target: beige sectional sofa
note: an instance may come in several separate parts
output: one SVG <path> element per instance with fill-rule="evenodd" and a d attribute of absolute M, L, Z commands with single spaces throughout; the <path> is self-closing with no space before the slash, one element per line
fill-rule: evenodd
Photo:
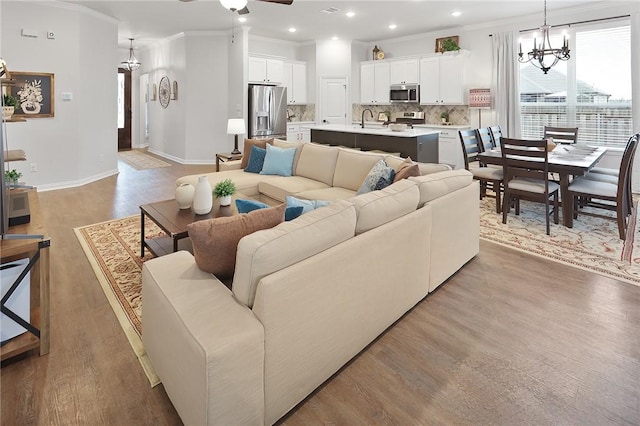
<path fill-rule="evenodd" d="M 270 203 L 280 203 L 288 193 L 301 198 L 331 200 L 335 202 L 272 228 L 244 236 L 238 246 L 235 275 L 230 289 L 212 275 L 198 269 L 191 254 L 183 251 L 148 261 L 143 267 L 143 342 L 150 359 L 181 418 L 187 425 L 271 425 L 288 412 L 410 309 L 479 252 L 479 188 L 469 172 L 436 165 L 421 165 L 422 172 L 434 172 L 396 182 L 385 189 L 355 196 L 356 191 L 375 162 L 383 156 L 312 144 L 300 145 L 292 177 L 253 175 L 237 169 L 208 175 L 213 184 L 220 179 L 232 177 L 242 193 Z M 403 159 L 387 157 L 388 165 L 399 164 Z M 193 182 L 193 176 L 178 180 Z"/>

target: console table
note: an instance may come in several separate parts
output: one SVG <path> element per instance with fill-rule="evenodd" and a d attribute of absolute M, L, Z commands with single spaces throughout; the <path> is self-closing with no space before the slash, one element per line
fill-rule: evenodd
<path fill-rule="evenodd" d="M 2 361 L 33 349 L 39 349 L 39 354 L 43 355 L 49 353 L 50 337 L 50 318 L 49 297 L 50 275 L 49 270 L 50 256 L 49 252 L 50 242 L 40 209 L 36 189 L 29 189 L 29 203 L 31 218 L 30 223 L 10 227 L 7 239 L 0 240 L 0 259 L 2 263 L 28 258 L 29 262 L 27 269 L 30 273 L 30 318 L 28 322 L 22 325 L 29 330 L 7 341 L 0 349 L 0 357 Z M 5 306 L 3 302 L 2 311 L 7 315 Z M 13 285 L 27 285 L 27 283 L 18 283 Z M 21 238 L 10 239 L 12 236 Z"/>

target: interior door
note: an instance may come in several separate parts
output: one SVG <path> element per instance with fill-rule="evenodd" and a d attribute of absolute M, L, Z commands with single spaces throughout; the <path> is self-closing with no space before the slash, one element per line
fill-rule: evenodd
<path fill-rule="evenodd" d="M 320 115 L 322 123 L 335 124 L 347 124 L 347 79 L 343 77 L 341 78 L 325 78 L 321 78 L 320 103 Z"/>
<path fill-rule="evenodd" d="M 118 150 L 130 150 L 132 146 L 131 137 L 132 133 L 131 118 L 132 118 L 131 99 L 131 72 L 122 69 L 118 69 Z"/>

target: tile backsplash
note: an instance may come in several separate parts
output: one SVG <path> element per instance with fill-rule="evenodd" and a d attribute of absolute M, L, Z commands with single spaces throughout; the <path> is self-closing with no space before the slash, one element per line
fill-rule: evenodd
<path fill-rule="evenodd" d="M 447 106 L 441 105 L 433 105 L 403 104 L 377 105 L 370 105 L 352 104 L 352 112 L 353 120 L 358 121 L 361 119 L 362 111 L 367 108 L 371 109 L 374 114 L 374 121 L 377 120 L 378 113 L 388 111 L 391 113 L 391 121 L 394 121 L 397 116 L 405 112 L 424 111 L 426 124 L 437 124 L 441 123 L 440 113 L 449 111 L 449 121 L 455 125 L 469 125 L 470 121 L 469 113 L 469 109 L 467 105 L 451 105 Z M 367 113 L 367 121 L 371 120 Z"/>
<path fill-rule="evenodd" d="M 288 105 L 287 109 L 289 112 L 289 116 L 292 117 L 292 121 L 296 122 L 299 121 L 309 122 L 310 121 L 315 121 L 315 104 L 307 104 L 305 105 Z"/>

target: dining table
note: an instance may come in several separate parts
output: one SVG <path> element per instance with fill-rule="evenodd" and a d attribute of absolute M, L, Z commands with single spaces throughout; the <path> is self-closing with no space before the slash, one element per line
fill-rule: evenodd
<path fill-rule="evenodd" d="M 568 188 L 571 176 L 582 176 L 597 164 L 607 151 L 606 147 L 592 147 L 584 145 L 569 145 L 559 144 L 548 154 L 548 164 L 549 172 L 557 174 L 559 178 L 563 225 L 571 228 L 573 225 L 573 209 L 571 197 Z M 499 165 L 503 164 L 502 154 L 500 148 L 496 147 L 478 154 L 479 161 L 484 164 Z"/>

